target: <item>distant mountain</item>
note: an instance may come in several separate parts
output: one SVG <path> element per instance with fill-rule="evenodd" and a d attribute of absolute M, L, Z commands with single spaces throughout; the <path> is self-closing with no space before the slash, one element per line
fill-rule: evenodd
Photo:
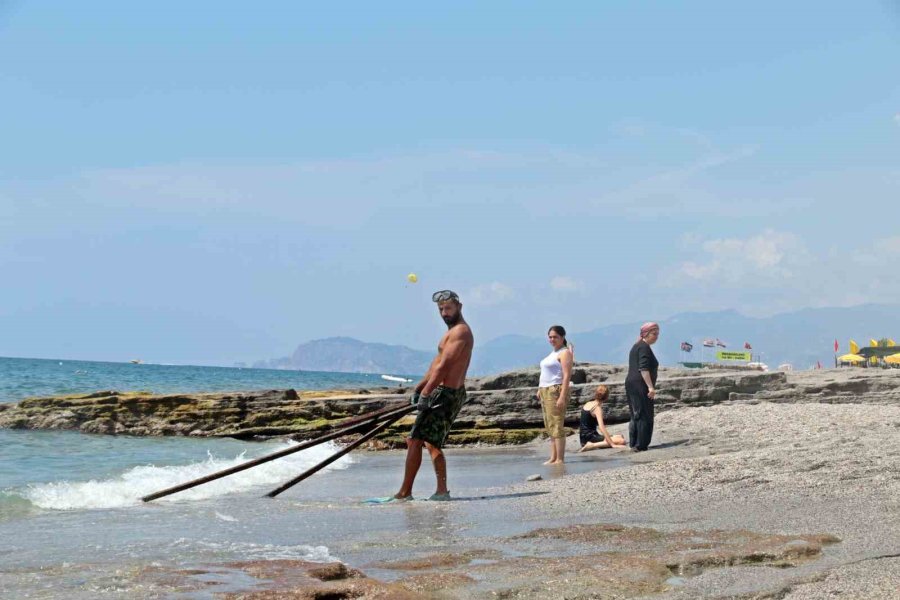
<path fill-rule="evenodd" d="M 434 354 L 409 348 L 405 346 L 376 343 L 369 343 L 346 337 L 333 337 L 324 339 L 315 340 L 299 345 L 291 356 L 257 362 L 253 366 L 259 368 L 293 369 L 315 371 L 326 371 L 413 375 L 426 373 Z"/>
<path fill-rule="evenodd" d="M 713 360 L 715 350 L 701 346 L 704 339 L 717 338 L 727 344 L 727 350 L 743 350 L 744 342 L 751 343 L 754 358 L 762 352 L 761 360 L 773 367 L 785 362 L 791 363 L 797 368 L 808 368 L 820 361 L 823 366 L 833 365 L 833 343 L 836 338 L 840 345 L 839 354 L 848 352 L 848 340 L 853 339 L 864 347 L 870 338 L 891 337 L 900 341 L 900 305 L 867 304 L 853 307 L 808 309 L 761 318 L 748 317 L 732 310 L 705 313 L 695 312 L 678 314 L 661 321 L 661 338 L 653 348 L 661 363 L 672 365 L 681 360 L 680 345 L 684 340 L 693 344 L 692 353 L 683 355 L 688 361 Z M 501 336 L 476 348 L 472 366 L 472 374 L 493 373 L 537 364 L 550 348 L 544 337 Z M 568 334 L 576 349 L 576 360 L 622 364 L 627 362 L 628 351 L 637 338 L 640 322 L 603 327 L 585 332 Z"/>
<path fill-rule="evenodd" d="M 477 375 L 495 374 L 525 366 L 535 366 L 550 350 L 547 339 L 511 334 L 499 337 L 483 344 L 477 345 L 473 353 L 472 362 L 470 366 L 470 374 Z M 580 356 L 576 355 L 576 359 L 580 361 Z"/>
<path fill-rule="evenodd" d="M 683 357 L 689 361 L 714 360 L 715 349 L 703 348 L 702 341 L 707 338 L 723 340 L 729 350 L 742 350 L 745 342 L 751 343 L 754 359 L 761 353 L 761 360 L 773 367 L 785 362 L 791 363 L 797 368 L 808 368 L 820 361 L 824 367 L 833 365 L 833 342 L 839 340 L 841 354 L 848 352 L 848 340 L 853 339 L 864 347 L 870 338 L 890 337 L 900 341 L 900 305 L 867 304 L 855 307 L 806 309 L 765 318 L 747 317 L 735 311 L 681 313 L 660 321 L 661 337 L 653 349 L 662 364 L 672 365 L 683 359 L 679 349 L 682 341 L 693 343 L 693 351 Z M 403 346 L 369 343 L 345 337 L 336 337 L 310 341 L 300 345 L 290 357 L 257 362 L 255 367 L 390 374 L 424 374 L 434 354 Z M 475 347 L 470 371 L 471 375 L 491 374 L 537 364 L 550 350 L 544 336 L 505 335 Z M 640 322 L 606 326 L 585 332 L 568 334 L 576 349 L 576 360 L 626 364 L 629 350 L 637 338 Z"/>

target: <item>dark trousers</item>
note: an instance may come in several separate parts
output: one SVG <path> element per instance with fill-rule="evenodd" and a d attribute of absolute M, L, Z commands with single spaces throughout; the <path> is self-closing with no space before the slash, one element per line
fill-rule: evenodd
<path fill-rule="evenodd" d="M 631 418 L 629 424 L 629 445 L 638 450 L 646 450 L 650 443 L 653 431 L 654 413 L 654 401 L 648 397 L 646 388 L 640 385 L 629 385 L 626 381 L 626 392 L 629 403 Z"/>

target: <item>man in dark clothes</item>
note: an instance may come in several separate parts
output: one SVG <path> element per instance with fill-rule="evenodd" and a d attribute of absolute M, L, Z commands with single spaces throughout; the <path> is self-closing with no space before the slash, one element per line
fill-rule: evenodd
<path fill-rule="evenodd" d="M 658 339 L 660 331 L 658 323 L 648 322 L 641 327 L 639 340 L 633 346 L 629 355 L 629 369 L 624 383 L 631 413 L 629 425 L 629 446 L 634 451 L 644 451 L 649 447 L 653 432 L 655 388 L 659 364 L 651 348 Z"/>

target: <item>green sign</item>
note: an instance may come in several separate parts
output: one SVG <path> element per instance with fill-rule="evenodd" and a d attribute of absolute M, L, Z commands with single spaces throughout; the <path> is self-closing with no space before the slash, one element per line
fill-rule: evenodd
<path fill-rule="evenodd" d="M 748 362 L 752 360 L 751 352 L 720 351 L 716 353 L 717 360 L 732 361 L 746 361 Z"/>

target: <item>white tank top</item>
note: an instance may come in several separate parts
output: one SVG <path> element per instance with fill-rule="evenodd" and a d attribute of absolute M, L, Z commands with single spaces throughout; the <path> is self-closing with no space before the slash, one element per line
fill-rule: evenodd
<path fill-rule="evenodd" d="M 562 384 L 562 366 L 559 358 L 559 354 L 567 349 L 565 347 L 557 351 L 553 351 L 540 362 L 540 374 L 539 387 L 546 387 Z"/>

